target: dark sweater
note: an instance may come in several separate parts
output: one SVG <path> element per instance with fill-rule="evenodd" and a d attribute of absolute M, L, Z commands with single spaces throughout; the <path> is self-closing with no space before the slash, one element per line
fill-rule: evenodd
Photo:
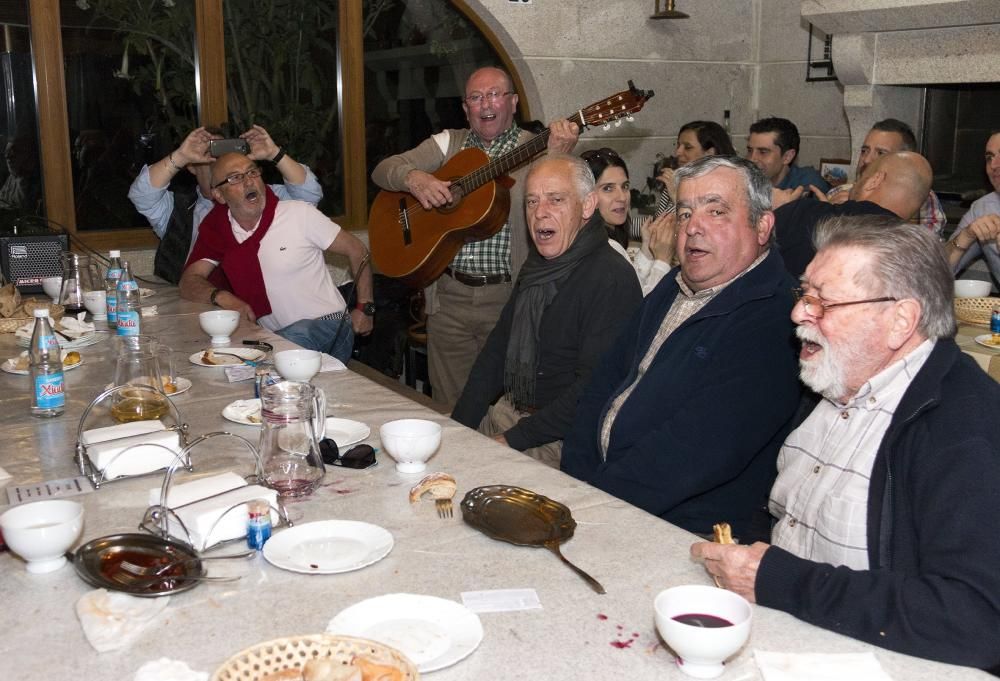
<path fill-rule="evenodd" d="M 814 230 L 819 221 L 828 217 L 850 215 L 894 215 L 892 212 L 873 202 L 849 200 L 839 205 L 832 204 L 810 198 L 801 198 L 784 205 L 775 210 L 775 233 L 778 246 L 788 272 L 798 281 L 805 269 L 816 253 L 813 243 Z"/>
<path fill-rule="evenodd" d="M 767 550 L 757 572 L 755 594 L 758 604 L 779 609 L 818 626 L 895 651 L 949 663 L 986 668 L 1000 665 L 1000 544 L 996 530 L 1000 504 L 1000 387 L 949 339 L 939 340 L 930 356 L 905 393 L 878 450 L 869 487 L 867 529 L 870 569 L 862 571 L 812 562 L 773 546 Z"/>
<path fill-rule="evenodd" d="M 678 293 L 675 268 L 646 298 L 610 352 L 603 357 L 581 398 L 571 433 L 564 441 L 561 468 L 566 472 L 694 533 L 710 534 L 714 522 L 729 521 L 737 535 L 746 540 L 754 511 L 763 504 L 775 476 L 775 460 L 799 400 L 796 349 L 790 317 L 793 284 L 774 248 L 758 266 L 730 284 L 671 334 L 622 408 L 612 428 L 606 462 L 600 456 L 600 428 L 612 400 L 633 382 L 639 365 Z"/>
<path fill-rule="evenodd" d="M 578 398 L 597 360 L 610 346 L 641 301 L 642 294 L 634 268 L 606 243 L 582 261 L 558 287 L 558 292 L 542 316 L 539 332 L 539 358 L 535 389 L 536 412 L 523 418 L 503 435 L 513 449 L 522 450 L 563 439 L 571 424 Z M 520 286 L 518 281 L 483 349 L 477 358 L 462 394 L 452 414 L 453 419 L 471 428 L 477 428 L 489 407 L 503 392 L 504 365 L 515 305 Z"/>

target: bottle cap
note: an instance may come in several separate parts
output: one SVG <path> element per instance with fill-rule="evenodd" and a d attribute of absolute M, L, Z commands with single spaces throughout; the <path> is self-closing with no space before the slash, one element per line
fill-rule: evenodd
<path fill-rule="evenodd" d="M 121 253 L 120 250 L 110 250 L 108 255 L 112 258 L 116 257 L 120 257 Z"/>
<path fill-rule="evenodd" d="M 33 316 L 36 318 L 49 317 L 50 313 L 49 309 L 47 307 L 43 308 L 35 308 L 33 311 Z"/>

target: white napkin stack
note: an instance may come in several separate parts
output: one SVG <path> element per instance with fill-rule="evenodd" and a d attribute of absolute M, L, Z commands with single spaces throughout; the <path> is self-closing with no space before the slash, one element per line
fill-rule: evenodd
<path fill-rule="evenodd" d="M 885 672 L 872 652 L 841 654 L 827 654 L 815 653 L 793 654 L 755 650 L 753 654 L 764 681 L 842 681 L 847 678 L 853 681 L 892 681 L 891 677 Z"/>
<path fill-rule="evenodd" d="M 87 454 L 95 466 L 104 473 L 105 478 L 110 480 L 125 475 L 138 475 L 167 468 L 177 460 L 175 455 L 181 452 L 179 433 L 169 429 L 159 420 L 146 420 L 84 431 L 82 441 L 87 447 Z"/>
<path fill-rule="evenodd" d="M 86 313 L 82 312 L 75 317 L 64 316 L 60 321 L 58 330 L 71 339 L 75 339 L 94 332 L 96 329 L 95 325 L 84 321 Z"/>
<path fill-rule="evenodd" d="M 244 478 L 233 472 L 228 472 L 177 485 L 172 485 L 168 493 L 166 505 L 173 508 L 180 507 L 205 498 L 247 485 Z M 158 505 L 160 502 L 161 486 L 149 490 L 149 505 Z"/>
<path fill-rule="evenodd" d="M 148 662 L 141 667 L 137 671 L 133 681 L 207 681 L 209 677 L 208 672 L 198 672 L 193 670 L 184 662 L 167 658 L 160 659 Z"/>
<path fill-rule="evenodd" d="M 96 589 L 83 595 L 76 603 L 76 611 L 87 641 L 100 653 L 124 647 L 131 644 L 140 635 L 142 631 L 168 604 L 170 597 L 166 596 L 153 599 L 141 598 L 118 592 L 110 592 L 104 589 Z"/>

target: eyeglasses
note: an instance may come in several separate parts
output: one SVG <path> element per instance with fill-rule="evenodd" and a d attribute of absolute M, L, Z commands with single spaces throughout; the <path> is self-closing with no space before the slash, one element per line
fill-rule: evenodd
<path fill-rule="evenodd" d="M 364 469 L 376 465 L 376 449 L 366 444 L 357 445 L 341 455 L 335 441 L 329 438 L 324 438 L 319 444 L 322 460 L 326 464 L 356 469 Z"/>
<path fill-rule="evenodd" d="M 792 291 L 795 300 L 802 303 L 807 314 L 819 320 L 824 317 L 826 310 L 836 307 L 870 303 L 897 301 L 898 299 L 894 297 L 883 297 L 861 300 L 831 303 L 823 301 L 821 298 L 804 293 L 803 288 L 794 288 Z"/>
<path fill-rule="evenodd" d="M 254 179 L 261 176 L 261 169 L 254 167 L 244 172 L 233 173 L 220 182 L 212 186 L 212 188 L 219 188 L 225 184 L 236 185 L 242 183 L 247 178 Z"/>
<path fill-rule="evenodd" d="M 587 150 L 581 153 L 580 156 L 583 160 L 588 161 L 594 158 L 603 158 L 604 160 L 617 161 L 621 161 L 621 158 L 615 150 L 606 147 L 604 148 Z"/>
<path fill-rule="evenodd" d="M 497 90 L 492 90 L 485 93 L 474 92 L 465 98 L 466 103 L 471 106 L 477 106 L 481 104 L 484 99 L 493 103 L 502 97 L 513 94 L 510 90 L 505 92 Z"/>

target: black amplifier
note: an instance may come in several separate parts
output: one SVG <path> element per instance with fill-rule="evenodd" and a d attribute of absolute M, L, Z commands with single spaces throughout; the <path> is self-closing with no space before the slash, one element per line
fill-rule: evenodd
<path fill-rule="evenodd" d="M 34 236 L 25 235 L 7 236 L 0 236 L 0 265 L 5 280 L 14 283 L 22 293 L 42 293 L 41 280 L 46 277 L 61 276 L 61 253 L 68 249 L 68 237 L 64 234 L 50 234 Z"/>

